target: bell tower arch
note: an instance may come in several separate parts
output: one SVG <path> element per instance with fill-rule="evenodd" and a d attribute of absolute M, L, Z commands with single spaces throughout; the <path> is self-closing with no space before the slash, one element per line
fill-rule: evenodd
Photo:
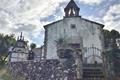
<path fill-rule="evenodd" d="M 65 14 L 65 18 L 66 17 L 79 16 L 79 11 L 80 9 L 74 1 L 75 0 L 71 0 L 65 8 L 64 10 Z"/>

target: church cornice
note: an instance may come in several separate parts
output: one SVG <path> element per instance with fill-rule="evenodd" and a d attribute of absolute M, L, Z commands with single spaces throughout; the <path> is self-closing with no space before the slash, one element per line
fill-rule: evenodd
<path fill-rule="evenodd" d="M 103 26 L 101 27 L 104 28 L 104 24 L 97 22 L 93 21 L 88 19 L 82 18 L 84 20 L 95 24 Z"/>
<path fill-rule="evenodd" d="M 47 27 L 48 26 L 52 25 L 61 21 L 63 21 L 63 19 L 56 21 L 43 26 L 45 30 Z"/>
<path fill-rule="evenodd" d="M 57 23 L 62 21 L 66 18 L 79 18 L 88 22 L 89 22 L 99 25 L 103 28 L 104 28 L 104 24 L 90 20 L 83 18 L 80 17 L 82 16 L 75 16 L 71 17 L 65 17 L 62 19 L 51 23 L 44 26 L 44 30 L 45 29 L 49 26 Z"/>

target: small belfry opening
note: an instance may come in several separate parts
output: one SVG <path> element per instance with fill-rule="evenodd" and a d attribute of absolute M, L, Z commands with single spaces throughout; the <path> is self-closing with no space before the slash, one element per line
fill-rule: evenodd
<path fill-rule="evenodd" d="M 71 0 L 65 8 L 64 10 L 65 14 L 65 18 L 66 17 L 79 16 L 79 11 L 80 9 L 74 1 L 75 0 Z"/>
<path fill-rule="evenodd" d="M 76 14 L 75 10 L 73 9 L 75 8 L 69 10 L 69 16 L 75 16 Z"/>

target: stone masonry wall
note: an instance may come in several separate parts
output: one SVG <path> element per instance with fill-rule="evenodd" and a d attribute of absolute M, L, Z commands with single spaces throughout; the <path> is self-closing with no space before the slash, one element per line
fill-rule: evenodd
<path fill-rule="evenodd" d="M 13 79 L 14 80 L 16 80 L 17 79 L 19 75 L 21 75 L 25 77 L 25 80 L 77 80 L 76 77 L 76 67 L 77 66 L 73 65 L 69 68 L 65 67 L 57 60 L 52 60 L 53 59 L 49 60 L 36 62 L 34 61 L 19 62 L 15 62 L 9 63 L 8 67 L 12 75 Z"/>

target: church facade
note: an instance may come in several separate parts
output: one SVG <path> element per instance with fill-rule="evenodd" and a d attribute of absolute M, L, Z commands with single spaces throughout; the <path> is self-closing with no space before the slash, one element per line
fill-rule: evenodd
<path fill-rule="evenodd" d="M 61 40 L 62 42 L 62 40 L 66 42 L 66 44 L 71 44 L 76 46 L 79 45 L 78 47 L 80 48 L 82 52 L 82 56 L 84 61 L 82 62 L 89 63 L 102 63 L 102 53 L 104 50 L 104 41 L 102 32 L 104 25 L 99 23 L 82 18 L 79 14 L 80 9 L 77 5 L 73 0 L 71 0 L 68 4 L 64 10 L 65 14 L 64 18 L 61 20 L 59 20 L 50 24 L 44 26 L 45 30 L 45 53 L 47 57 L 47 59 L 57 59 L 59 58 L 57 54 L 58 49 L 57 48 L 57 42 Z"/>
<path fill-rule="evenodd" d="M 107 79 L 106 75 L 107 75 L 104 65 L 105 64 L 103 60 L 104 45 L 103 30 L 104 25 L 99 23 L 82 18 L 79 14 L 80 9 L 77 5 L 74 0 L 70 0 L 69 4 L 64 8 L 65 15 L 62 19 L 52 23 L 44 26 L 45 30 L 45 37 L 44 44 L 41 48 L 37 48 L 29 52 L 29 56 L 25 50 L 21 49 L 22 46 L 25 49 L 24 45 L 19 44 L 21 41 L 21 39 L 24 44 L 24 40 L 22 36 L 17 41 L 17 45 L 19 45 L 14 47 L 12 51 L 11 57 L 11 61 L 9 65 L 11 71 L 15 79 L 12 80 L 16 80 L 17 75 L 23 74 L 25 78 L 25 80 L 109 80 L 111 79 Z M 36 58 L 32 59 L 32 52 L 36 53 Z M 15 51 L 17 47 L 19 47 L 19 50 Z M 27 59 L 28 56 L 30 60 L 25 60 Z M 21 51 L 23 51 L 23 52 L 19 52 Z"/>
<path fill-rule="evenodd" d="M 9 50 L 10 56 L 9 55 L 10 59 L 9 57 L 10 61 L 10 62 L 14 62 L 27 61 L 28 59 L 29 54 L 29 50 L 27 44 L 24 40 L 24 38 L 22 34 L 22 32 L 20 38 L 19 36 L 14 46 L 13 45 L 13 49 L 12 47 L 10 51 Z"/>

